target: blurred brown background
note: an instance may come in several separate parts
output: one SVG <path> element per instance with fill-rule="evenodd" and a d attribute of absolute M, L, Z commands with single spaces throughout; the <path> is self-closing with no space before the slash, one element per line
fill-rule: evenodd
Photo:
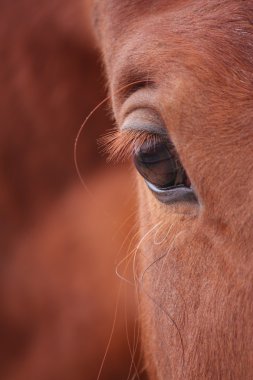
<path fill-rule="evenodd" d="M 95 207 L 82 188 L 74 167 L 73 156 L 74 140 L 82 121 L 90 111 L 106 94 L 99 56 L 95 49 L 89 20 L 90 0 L 22 0 L 16 1 L 0 0 L 0 122 L 0 247 L 1 251 L 0 284 L 0 380 L 56 380 L 73 379 L 96 380 L 113 322 L 117 292 L 120 282 L 115 275 L 116 257 L 124 237 L 133 221 L 123 222 L 134 206 L 133 200 L 129 199 L 129 178 L 120 170 L 107 168 L 104 161 L 98 153 L 96 139 L 112 125 L 104 110 L 99 110 L 88 124 L 78 144 L 78 159 L 82 172 L 94 191 L 94 198 L 100 201 Z M 120 297 L 119 313 L 112 341 L 100 379 L 127 379 L 129 370 L 133 373 L 129 378 L 138 378 L 134 373 L 127 341 L 124 307 L 126 301 L 128 327 L 131 342 L 136 318 L 132 294 L 128 293 L 127 297 Z M 110 211 L 113 221 L 102 216 L 99 204 L 105 204 Z M 122 227 L 120 234 L 114 237 L 115 224 Z M 126 247 L 120 255 L 126 255 Z"/>

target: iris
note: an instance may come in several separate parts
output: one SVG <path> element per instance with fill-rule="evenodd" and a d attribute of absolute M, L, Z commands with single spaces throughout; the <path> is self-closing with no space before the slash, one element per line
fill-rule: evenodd
<path fill-rule="evenodd" d="M 168 190 L 180 187 L 191 188 L 191 183 L 180 161 L 175 149 L 171 143 L 159 141 L 151 144 L 148 142 L 143 143 L 136 151 L 134 155 L 134 163 L 138 171 L 146 181 L 147 183 L 152 185 L 150 188 L 160 190 Z"/>

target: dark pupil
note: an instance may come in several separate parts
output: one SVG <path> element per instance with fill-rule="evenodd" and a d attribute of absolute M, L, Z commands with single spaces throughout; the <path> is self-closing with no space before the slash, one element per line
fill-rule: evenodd
<path fill-rule="evenodd" d="M 145 143 L 139 148 L 134 157 L 134 162 L 136 167 L 139 172 L 146 180 L 160 189 L 166 189 L 174 187 L 183 186 L 190 187 L 190 183 L 188 179 L 184 169 L 177 156 L 174 148 L 166 143 L 162 142 L 157 142 L 159 143 L 151 144 Z"/>

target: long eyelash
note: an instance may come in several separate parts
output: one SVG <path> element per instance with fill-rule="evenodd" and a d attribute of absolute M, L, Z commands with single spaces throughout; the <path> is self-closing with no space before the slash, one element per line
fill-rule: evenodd
<path fill-rule="evenodd" d="M 160 135 L 146 132 L 148 131 L 127 130 L 120 131 L 115 128 L 110 130 L 107 134 L 98 140 L 98 143 L 101 148 L 102 153 L 106 154 L 109 162 L 113 161 L 120 162 L 125 161 L 135 154 L 135 153 L 142 144 L 147 143 L 151 146 L 162 140 L 162 138 Z"/>

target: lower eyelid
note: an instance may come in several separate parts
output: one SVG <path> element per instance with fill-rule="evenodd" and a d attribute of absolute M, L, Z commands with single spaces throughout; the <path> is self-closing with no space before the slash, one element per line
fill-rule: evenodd
<path fill-rule="evenodd" d="M 178 187 L 167 189 L 160 189 L 155 186 L 146 180 L 145 181 L 148 187 L 153 193 L 159 197 L 159 201 L 162 201 L 163 203 L 170 204 L 174 204 L 177 202 L 185 202 L 196 203 L 197 199 L 193 189 L 178 186 Z"/>

